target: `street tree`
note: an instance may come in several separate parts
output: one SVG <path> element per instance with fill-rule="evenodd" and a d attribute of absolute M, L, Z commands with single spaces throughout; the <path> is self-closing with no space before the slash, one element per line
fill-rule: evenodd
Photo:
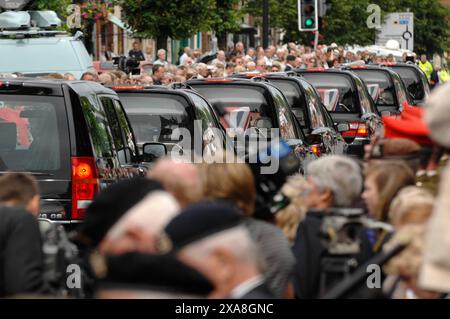
<path fill-rule="evenodd" d="M 283 43 L 294 42 L 306 45 L 312 45 L 314 41 L 314 32 L 300 32 L 298 29 L 298 13 L 297 0 L 269 0 L 269 19 L 270 27 L 280 30 L 283 34 Z M 262 25 L 262 5 L 260 0 L 245 0 L 244 9 L 246 13 L 255 17 L 255 25 Z M 323 35 L 319 38 L 324 40 Z M 320 30 L 323 30 L 322 26 Z"/>
<path fill-rule="evenodd" d="M 332 0 L 328 2 L 331 4 L 331 8 L 323 19 L 321 32 L 323 36 L 323 41 L 327 43 L 334 42 L 342 45 L 349 44 L 369 45 L 375 43 L 375 29 L 367 27 L 367 19 L 370 13 L 367 12 L 367 8 L 374 0 Z"/>
<path fill-rule="evenodd" d="M 283 32 L 285 42 L 305 42 L 307 37 L 305 34 L 298 31 L 297 12 L 297 0 L 283 0 L 275 1 L 271 0 L 269 3 L 269 20 L 270 28 L 275 28 Z M 262 0 L 245 0 L 244 2 L 243 11 L 248 14 L 254 17 L 254 21 L 255 25 L 260 26 L 262 25 Z"/>
<path fill-rule="evenodd" d="M 215 7 L 215 0 L 192 0 L 188 1 L 182 0 L 117 0 L 116 3 L 122 7 L 123 16 L 128 25 L 135 31 L 135 36 L 141 38 L 156 38 L 157 48 L 167 49 L 167 41 L 169 37 L 173 39 L 181 39 L 190 37 L 197 32 L 204 31 L 210 31 L 215 19 L 214 9 Z"/>
<path fill-rule="evenodd" d="M 68 14 L 67 10 L 68 6 L 73 2 L 70 0 L 37 0 L 35 4 L 36 9 L 39 10 L 48 10 L 55 11 L 60 17 L 64 19 L 66 18 Z"/>
<path fill-rule="evenodd" d="M 242 2 L 239 0 L 216 0 L 213 20 L 214 20 L 212 27 L 216 34 L 218 41 L 218 47 L 223 50 L 225 50 L 227 45 L 227 37 L 228 33 L 237 32 L 240 28 L 240 22 L 244 14 L 244 10 L 238 10 L 238 5 Z"/>

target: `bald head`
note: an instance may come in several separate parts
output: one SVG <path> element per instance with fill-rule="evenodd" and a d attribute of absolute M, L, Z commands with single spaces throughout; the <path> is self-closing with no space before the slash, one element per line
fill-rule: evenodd
<path fill-rule="evenodd" d="M 198 169 L 194 164 L 177 162 L 166 158 L 158 161 L 149 172 L 148 176 L 160 182 L 168 192 L 170 192 L 178 201 L 181 207 L 185 207 L 192 203 L 201 199 L 202 195 L 201 181 Z"/>

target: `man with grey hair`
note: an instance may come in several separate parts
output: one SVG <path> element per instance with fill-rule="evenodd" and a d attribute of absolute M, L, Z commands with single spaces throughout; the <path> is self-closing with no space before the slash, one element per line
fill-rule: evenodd
<path fill-rule="evenodd" d="M 325 209 L 333 207 L 350 207 L 361 193 L 363 185 L 362 174 L 359 165 L 353 160 L 349 158 L 341 156 L 329 156 L 313 162 L 307 167 L 308 195 L 305 197 L 308 208 L 319 209 Z"/>
<path fill-rule="evenodd" d="M 158 241 L 161 253 L 174 253 L 180 261 L 203 274 L 213 285 L 214 289 L 208 297 L 213 298 L 248 299 L 269 299 L 273 298 L 266 285 L 263 275 L 264 263 L 261 258 L 257 247 L 243 223 L 243 217 L 239 210 L 231 202 L 218 200 L 200 202 L 192 205 L 183 210 L 165 227 L 165 231 L 161 233 Z"/>
<path fill-rule="evenodd" d="M 158 59 L 153 63 L 154 65 L 159 64 L 164 66 L 165 67 L 169 66 L 168 65 L 168 63 L 166 59 L 166 50 L 162 49 L 160 49 L 157 51 L 157 55 Z"/>
<path fill-rule="evenodd" d="M 207 78 L 209 77 L 209 73 L 208 66 L 206 64 L 202 63 L 198 63 L 196 66 L 196 70 L 198 74 L 198 78 Z"/>
<path fill-rule="evenodd" d="M 360 196 L 363 186 L 363 180 L 360 166 L 352 159 L 342 156 L 329 156 L 316 160 L 306 167 L 306 175 L 307 181 L 303 195 L 308 211 L 305 218 L 299 225 L 293 251 L 298 262 L 294 274 L 294 290 L 297 298 L 320 298 L 322 280 L 324 279 L 323 258 L 327 256 L 327 250 L 323 243 L 323 237 L 320 232 L 324 218 L 330 214 L 333 209 L 351 208 Z M 371 245 L 365 231 L 361 231 L 358 235 L 361 243 L 360 253 L 354 256 L 358 265 L 369 259 L 372 255 Z M 322 288 L 330 288 L 329 281 L 327 286 Z"/>

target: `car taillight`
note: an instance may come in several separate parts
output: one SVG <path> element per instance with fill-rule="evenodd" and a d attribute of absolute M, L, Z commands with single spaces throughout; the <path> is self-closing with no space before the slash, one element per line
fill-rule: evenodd
<path fill-rule="evenodd" d="M 321 149 L 320 145 L 311 145 L 310 148 L 311 152 L 315 154 L 316 156 L 320 157 L 321 155 Z"/>
<path fill-rule="evenodd" d="M 350 130 L 342 133 L 343 136 L 346 137 L 368 137 L 368 134 L 369 132 L 366 124 L 362 122 L 353 122 L 348 126 L 350 126 Z"/>
<path fill-rule="evenodd" d="M 368 131 L 367 127 L 365 123 L 361 123 L 359 126 L 359 128 L 357 130 L 356 136 L 359 137 L 367 137 L 368 135 Z"/>
<path fill-rule="evenodd" d="M 96 168 L 94 158 L 90 157 L 72 157 L 72 219 L 82 219 L 84 216 L 87 208 L 92 202 L 98 190 L 98 177 Z"/>

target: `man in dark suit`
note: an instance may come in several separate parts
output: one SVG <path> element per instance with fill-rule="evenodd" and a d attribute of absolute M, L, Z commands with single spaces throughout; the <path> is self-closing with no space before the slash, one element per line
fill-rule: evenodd
<path fill-rule="evenodd" d="M 0 297 L 11 296 L 19 294 L 39 294 L 45 292 L 44 278 L 43 277 L 44 268 L 41 237 L 38 222 L 32 214 L 24 209 L 4 206 L 0 207 Z"/>
<path fill-rule="evenodd" d="M 133 49 L 129 51 L 129 57 L 132 58 L 133 58 L 139 61 L 144 61 L 145 59 L 144 53 L 142 52 L 140 43 L 136 41 L 136 42 L 133 43 Z"/>
<path fill-rule="evenodd" d="M 183 262 L 202 273 L 214 286 L 214 290 L 208 295 L 212 298 L 249 299 L 270 299 L 274 298 L 265 284 L 265 280 L 262 274 L 263 266 L 256 246 L 243 222 L 243 213 L 231 203 L 226 201 L 208 201 L 197 203 L 187 207 L 168 224 L 157 240 L 160 252 L 173 253 Z"/>
<path fill-rule="evenodd" d="M 286 72 L 294 70 L 295 67 L 294 66 L 296 58 L 296 57 L 292 55 L 288 55 L 286 59 L 286 65 L 284 71 Z"/>
<path fill-rule="evenodd" d="M 165 68 L 163 65 L 159 64 L 155 64 L 152 68 L 152 72 L 153 84 L 156 85 L 162 85 L 162 80 L 164 76 L 165 72 Z"/>

